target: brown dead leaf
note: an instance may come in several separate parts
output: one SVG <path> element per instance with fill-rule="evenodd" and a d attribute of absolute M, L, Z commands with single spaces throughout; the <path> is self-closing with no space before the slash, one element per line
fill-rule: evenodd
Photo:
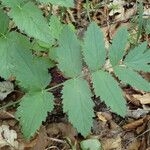
<path fill-rule="evenodd" d="M 107 118 L 106 120 L 105 116 L 102 115 L 102 112 L 97 112 L 97 115 L 98 119 L 105 123 L 107 122 Z"/>
<path fill-rule="evenodd" d="M 139 150 L 140 144 L 140 142 L 136 139 L 134 140 L 128 145 L 127 150 Z"/>
<path fill-rule="evenodd" d="M 144 118 L 140 119 L 139 119 L 135 121 L 134 121 L 123 126 L 123 129 L 130 130 L 135 129 L 139 126 L 143 124 L 144 120 Z"/>
<path fill-rule="evenodd" d="M 109 131 L 109 128 L 107 123 L 102 122 L 97 119 L 98 120 L 94 120 L 93 123 L 93 128 L 92 126 L 93 134 L 94 134 L 102 136 L 106 136 Z"/>
<path fill-rule="evenodd" d="M 4 110 L 0 110 L 0 118 L 1 120 L 10 119 L 14 119 L 15 117 L 14 116 L 14 112 L 10 111 L 12 112 L 9 112 Z"/>
<path fill-rule="evenodd" d="M 8 121 L 7 119 L 7 123 L 10 127 L 14 127 L 17 123 L 18 122 L 14 119 L 9 119 Z"/>
<path fill-rule="evenodd" d="M 131 95 L 125 93 L 125 95 L 127 99 L 128 102 L 133 104 L 134 105 L 139 107 L 140 105 L 141 107 L 140 101 L 136 99 L 136 98 Z"/>
<path fill-rule="evenodd" d="M 147 148 L 146 143 L 146 137 L 144 135 L 141 140 L 141 144 L 139 149 L 142 150 L 146 150 L 146 146 Z"/>
<path fill-rule="evenodd" d="M 21 143 L 20 144 L 24 145 L 24 149 L 22 150 L 33 150 L 31 149 L 35 146 L 36 142 L 36 139 L 34 139 L 28 142 L 24 141 L 19 142 Z"/>
<path fill-rule="evenodd" d="M 147 80 L 149 83 L 150 81 L 150 73 L 148 73 L 142 72 L 141 74 L 143 78 Z M 149 46 L 150 48 L 150 37 L 148 40 Z"/>
<path fill-rule="evenodd" d="M 121 22 L 117 23 L 117 22 L 113 24 L 112 24 L 110 28 L 111 35 L 110 36 L 112 40 L 113 38 L 117 32 L 119 28 L 124 27 L 129 27 L 130 24 L 127 22 L 123 22 L 119 23 Z"/>
<path fill-rule="evenodd" d="M 112 120 L 110 120 L 109 124 L 110 122 L 110 128 L 114 130 L 114 129 L 118 129 L 119 131 L 120 126 Z"/>
<path fill-rule="evenodd" d="M 108 121 L 112 120 L 112 116 L 110 112 L 102 112 L 102 114 L 106 119 Z"/>
<path fill-rule="evenodd" d="M 106 138 L 101 141 L 102 142 L 102 146 L 104 150 L 110 150 L 114 149 L 117 150 L 121 150 L 122 149 L 121 142 L 121 137 L 118 135 L 115 139 L 114 137 L 112 138 Z"/>
<path fill-rule="evenodd" d="M 47 148 L 48 142 L 47 137 L 48 139 L 47 135 L 46 130 L 44 126 L 43 125 L 39 131 L 39 134 L 37 138 L 35 146 L 34 145 L 33 150 L 45 150 L 46 146 Z"/>
<path fill-rule="evenodd" d="M 134 129 L 138 128 L 138 127 L 143 125 L 147 124 L 147 123 L 150 119 L 150 115 L 148 115 L 144 117 L 135 121 L 133 121 L 123 126 L 123 129 L 131 130 Z M 141 130 L 142 130 L 142 126 L 140 130 L 140 127 L 139 129 L 139 133 L 140 131 Z M 144 127 L 143 126 L 143 128 L 144 128 Z"/>
<path fill-rule="evenodd" d="M 69 137 L 67 138 L 71 139 L 72 142 L 75 142 L 75 136 L 77 136 L 77 131 L 73 128 L 71 124 L 67 123 L 68 124 L 64 123 L 52 123 L 48 125 L 46 129 L 47 129 L 47 134 L 52 137 L 57 135 L 61 133 L 62 136 L 65 137 Z"/>
<path fill-rule="evenodd" d="M 150 93 L 147 93 L 143 95 L 135 94 L 134 93 L 133 97 L 140 101 L 141 104 L 150 104 Z"/>
<path fill-rule="evenodd" d="M 141 126 L 137 127 L 136 132 L 138 135 L 144 132 L 145 130 L 147 125 L 147 121 L 144 121 L 144 122 Z"/>

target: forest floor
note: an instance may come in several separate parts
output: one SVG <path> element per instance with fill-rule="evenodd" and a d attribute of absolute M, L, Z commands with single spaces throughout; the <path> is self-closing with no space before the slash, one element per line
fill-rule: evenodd
<path fill-rule="evenodd" d="M 5 144 L 1 150 L 5 150 L 14 149 L 13 144 L 15 143 L 19 145 L 19 150 L 67 150 L 71 149 L 76 150 L 80 150 L 80 144 L 83 140 L 90 139 L 98 139 L 100 142 L 103 150 L 150 150 L 150 93 L 147 93 L 134 89 L 128 85 L 123 87 L 122 88 L 127 102 L 128 112 L 125 118 L 123 118 L 113 113 L 104 103 L 99 100 L 99 98 L 93 97 L 93 100 L 95 104 L 95 116 L 93 119 L 93 126 L 90 134 L 86 139 L 78 133 L 68 121 L 66 114 L 63 113 L 60 95 L 60 88 L 53 89 L 53 93 L 56 97 L 54 110 L 48 116 L 46 121 L 35 136 L 28 142 L 24 140 L 18 121 L 15 119 L 14 114 L 16 111 L 18 101 L 23 94 L 17 90 L 8 95 L 5 101 L 0 102 L 1 107 L 0 110 L 0 125 L 2 125 L 12 137 L 12 141 L 9 143 L 3 143 L 0 140 L 0 144 Z M 93 19 L 101 28 L 105 35 L 105 40 L 106 48 L 111 42 L 113 37 L 119 27 L 123 26 L 127 26 L 130 32 L 130 42 L 133 46 L 136 43 L 139 26 L 139 12 L 137 0 L 129 0 L 127 1 L 123 0 L 109 1 L 91 0 L 87 3 L 83 0 L 75 0 L 75 7 L 71 9 L 65 9 L 62 15 L 61 12 L 61 21 L 66 24 L 70 23 L 73 24 L 77 31 L 77 33 L 81 38 L 89 23 Z M 140 35 L 138 39 L 139 42 L 148 41 L 150 48 L 150 21 L 149 24 L 143 26 L 140 32 Z M 51 85 L 56 85 L 64 81 L 65 79 L 56 67 L 50 70 L 53 78 Z M 51 7 L 47 5 L 39 5 L 45 16 L 51 11 L 56 15 L 60 16 L 60 8 L 56 6 Z M 144 21 L 150 19 L 150 0 L 145 0 L 143 3 L 143 11 L 142 13 Z M 146 80 L 150 81 L 150 74 L 141 72 L 141 74 Z M 17 140 L 13 140 L 16 136 Z"/>

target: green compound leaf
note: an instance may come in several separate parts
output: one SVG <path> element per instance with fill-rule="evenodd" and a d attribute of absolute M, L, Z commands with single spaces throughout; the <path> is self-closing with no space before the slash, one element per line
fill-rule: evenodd
<path fill-rule="evenodd" d="M 59 43 L 60 44 L 59 46 L 56 50 L 57 60 L 59 64 L 58 63 L 58 68 L 68 77 L 74 77 L 79 75 L 80 73 L 81 75 L 82 67 L 82 61 L 81 50 L 80 43 L 73 31 L 67 26 L 65 26 L 63 30 L 61 36 L 60 34 Z"/>
<path fill-rule="evenodd" d="M 93 122 L 92 117 L 94 116 L 93 107 L 94 106 L 93 102 L 91 98 L 91 92 L 86 81 L 82 79 L 73 79 L 69 80 L 64 83 L 64 87 L 62 92 L 63 96 L 62 95 L 63 101 L 63 110 L 68 113 L 69 120 L 78 131 L 79 132 L 84 136 L 86 136 L 90 133 Z"/>
<path fill-rule="evenodd" d="M 140 89 L 138 90 L 142 90 L 148 92 L 150 91 L 150 83 L 149 83 L 140 76 L 139 74 L 128 68 L 123 68 L 125 67 L 117 66 L 119 67 L 115 67 L 114 70 L 115 74 L 119 77 L 118 78 L 127 84 L 128 84 L 134 87 L 135 88 Z"/>
<path fill-rule="evenodd" d="M 104 41 L 104 37 L 102 32 L 96 23 L 92 22 L 89 26 L 85 34 L 84 41 L 83 49 L 83 53 L 85 61 L 89 67 L 91 71 L 92 70 L 97 70 L 103 66 L 101 65 L 104 65 L 106 57 L 106 53 Z"/>
<path fill-rule="evenodd" d="M 110 47 L 109 51 L 109 55 L 110 61 L 112 65 L 113 66 L 117 65 L 122 58 L 125 52 L 125 50 L 128 38 L 128 33 L 126 28 L 120 28 L 118 32 L 116 34 L 112 41 L 112 45 Z"/>
<path fill-rule="evenodd" d="M 38 40 L 34 40 L 32 43 L 32 48 L 31 49 L 38 52 L 42 51 L 43 53 L 44 51 L 47 52 L 52 46 L 52 45 Z"/>
<path fill-rule="evenodd" d="M 149 20 L 148 18 L 144 20 L 144 27 L 146 34 L 150 34 L 150 18 Z"/>
<path fill-rule="evenodd" d="M 74 0 L 38 0 L 39 2 L 44 3 L 52 3 L 50 4 L 57 5 L 67 7 L 74 7 Z"/>
<path fill-rule="evenodd" d="M 139 71 L 150 72 L 150 65 L 147 64 L 150 63 L 150 49 L 146 50 L 147 48 L 146 49 L 147 45 L 147 42 L 143 42 L 143 43 L 129 52 L 124 61 L 124 64 L 129 67 L 135 70 Z"/>
<path fill-rule="evenodd" d="M 53 103 L 54 98 L 52 94 L 45 91 L 40 91 L 38 92 L 28 93 L 23 97 L 21 103 L 20 101 L 20 105 L 17 110 L 16 117 L 19 118 L 20 124 L 21 124 L 23 133 L 25 138 L 28 139 L 35 134 L 36 130 L 41 126 L 43 120 L 44 121 L 45 121 L 47 114 L 47 112 L 49 112 L 53 110 L 54 101 Z"/>
<path fill-rule="evenodd" d="M 98 139 L 88 139 L 86 140 L 85 140 L 80 143 L 81 147 L 82 150 L 102 150 L 102 148 L 101 144 Z"/>
<path fill-rule="evenodd" d="M 59 39 L 61 33 L 63 29 L 64 25 L 62 24 L 57 16 L 51 16 L 49 26 L 50 24 L 50 29 L 51 35 L 54 37 L 52 38 Z"/>
<path fill-rule="evenodd" d="M 28 91 L 31 90 L 36 91 L 42 89 L 44 89 L 49 83 L 51 79 L 50 73 L 49 75 L 48 72 L 48 68 L 49 68 L 54 65 L 48 60 L 43 58 L 34 58 L 30 57 L 25 53 L 21 52 L 23 53 L 17 53 L 16 56 L 17 59 L 16 60 L 20 59 L 20 62 L 18 66 L 14 67 L 14 73 L 17 78 L 20 82 L 20 86 L 28 90 Z M 16 61 L 15 63 L 17 63 Z"/>
<path fill-rule="evenodd" d="M 20 7 L 21 3 L 23 3 L 24 0 L 2 0 L 2 4 L 7 6 L 10 7 L 15 8 L 16 7 Z"/>
<path fill-rule="evenodd" d="M 16 57 L 18 53 L 23 53 L 25 52 L 27 56 L 27 60 L 30 59 L 31 55 L 31 54 L 30 50 L 29 52 L 30 44 L 26 37 L 20 34 L 15 32 L 11 32 L 4 38 L 5 37 L 0 37 L 0 69 L 0 75 L 5 78 L 7 79 L 8 78 L 12 75 L 12 72 L 13 68 L 19 64 L 21 60 L 20 57 Z M 13 62 L 15 59 L 16 63 Z M 24 67 L 20 69 L 22 69 L 25 67 L 23 66 Z"/>
<path fill-rule="evenodd" d="M 96 71 L 98 72 L 94 72 L 92 75 L 93 87 L 94 85 L 95 92 L 98 97 L 99 95 L 101 99 L 105 102 L 108 107 L 109 105 L 113 112 L 115 112 L 121 116 L 123 116 L 123 118 L 126 114 L 126 101 L 123 96 L 123 92 L 122 91 L 118 85 L 118 84 L 115 80 L 109 73 L 102 71 Z"/>
<path fill-rule="evenodd" d="M 10 32 L 12 33 L 8 34 L 6 38 L 0 38 L 0 50 L 1 48 L 0 55 L 0 75 L 5 78 L 7 79 L 8 78 L 12 75 L 15 75 L 20 82 L 20 85 L 26 89 L 29 90 L 34 90 L 41 89 L 45 88 L 48 84 L 50 80 L 50 76 L 48 73 L 48 68 L 53 67 L 53 66 L 52 62 L 46 59 L 42 58 L 33 58 L 32 53 L 30 50 L 31 45 L 26 37 L 20 34 L 15 32 Z"/>
<path fill-rule="evenodd" d="M 0 9 L 0 36 L 6 34 L 8 30 L 9 23 L 9 19 L 7 15 Z"/>
<path fill-rule="evenodd" d="M 47 23 L 45 18 L 42 15 L 42 13 L 33 3 L 29 2 L 25 4 L 20 6 L 17 5 L 13 7 L 14 6 L 9 6 L 12 7 L 11 12 L 10 10 L 9 15 L 12 19 L 13 17 L 14 22 L 15 22 L 19 29 L 26 33 L 30 36 L 47 43 L 53 42 L 53 39 L 50 34 L 48 23 Z M 7 4 L 6 1 L 5 3 Z M 4 3 L 4 0 L 3 1 Z"/>

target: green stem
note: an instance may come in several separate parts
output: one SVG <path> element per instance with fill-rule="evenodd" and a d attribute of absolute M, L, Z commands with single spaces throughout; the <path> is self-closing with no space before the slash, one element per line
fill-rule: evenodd
<path fill-rule="evenodd" d="M 1 107 L 0 106 L 0 110 L 4 109 L 11 106 L 15 105 L 21 102 L 22 99 L 18 100 L 19 101 L 9 103 Z"/>
<path fill-rule="evenodd" d="M 4 109 L 11 106 L 15 105 L 21 102 L 22 99 L 19 100 L 15 102 L 9 103 L 1 107 L 0 106 L 0 110 Z M 63 82 L 61 83 L 56 85 L 52 87 L 45 89 L 47 92 L 59 87 L 64 85 L 65 82 Z M 82 78 L 90 74 L 88 73 L 86 74 L 81 74 L 74 78 L 75 79 Z M 99 68 L 99 69 L 91 72 L 89 73 L 93 73 L 100 70 L 104 70 L 101 68 Z M 73 79 L 73 78 L 72 77 L 72 79 Z"/>
<path fill-rule="evenodd" d="M 46 91 L 50 91 L 63 85 L 64 85 L 65 82 L 63 82 L 61 83 L 56 85 L 52 87 L 46 89 Z M 85 77 L 87 74 L 81 74 L 76 77 L 74 77 L 74 79 L 81 78 Z M 72 79 L 73 79 L 73 78 L 72 77 Z"/>
<path fill-rule="evenodd" d="M 46 91 L 50 91 L 63 85 L 64 83 L 65 82 L 58 84 L 52 87 L 46 89 Z"/>
<path fill-rule="evenodd" d="M 65 82 L 61 82 L 63 83 L 57 84 L 57 85 L 46 89 L 46 91 L 50 91 L 63 85 L 64 85 Z M 89 75 L 89 73 L 84 74 L 86 73 L 82 74 L 81 74 L 76 77 L 73 78 L 76 79 L 87 77 L 85 76 Z M 103 68 L 100 68 L 94 71 L 90 72 L 90 74 L 95 72 L 101 70 L 105 71 L 104 70 Z M 73 79 L 72 77 L 71 79 Z M 110 66 L 110 68 L 111 68 L 111 67 Z M 109 68 L 108 67 L 108 69 L 109 69 Z"/>

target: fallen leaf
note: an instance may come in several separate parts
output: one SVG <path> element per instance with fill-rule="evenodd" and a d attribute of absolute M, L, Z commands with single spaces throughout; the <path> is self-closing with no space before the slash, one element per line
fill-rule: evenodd
<path fill-rule="evenodd" d="M 101 150 L 101 144 L 98 139 L 89 139 L 85 140 L 80 143 L 81 147 L 82 150 Z"/>
<path fill-rule="evenodd" d="M 131 130 L 132 129 L 136 129 L 136 128 L 144 123 L 144 119 L 146 118 L 141 118 L 143 119 L 139 119 L 135 121 L 129 123 L 123 126 L 123 129 Z"/>
<path fill-rule="evenodd" d="M 140 101 L 141 104 L 150 104 L 150 93 L 147 93 L 143 95 L 135 94 L 134 93 L 133 97 Z"/>
<path fill-rule="evenodd" d="M 124 18 L 122 19 L 126 20 L 130 19 L 132 16 L 136 15 L 137 11 L 137 6 L 135 4 L 132 8 L 128 9 L 126 9 L 124 16 Z"/>
<path fill-rule="evenodd" d="M 77 131 L 73 128 L 71 124 L 67 123 L 68 124 L 64 123 L 53 123 L 49 124 L 46 128 L 47 132 L 47 134 L 51 137 L 58 135 L 60 133 L 61 133 L 63 137 L 69 137 L 67 138 L 71 139 L 72 142 L 75 142 L 75 136 L 77 136 Z"/>
<path fill-rule="evenodd" d="M 5 125 L 1 125 L 3 126 L 0 126 L 0 148 L 1 148 L 8 145 L 8 147 L 9 145 L 11 149 L 13 150 L 15 149 L 13 148 L 18 149 L 18 141 L 16 140 L 17 138 L 17 134 L 15 130 L 11 130 L 10 131 L 9 126 Z"/>
<path fill-rule="evenodd" d="M 9 112 L 4 110 L 0 110 L 0 118 L 1 120 L 10 119 L 14 119 L 14 114 L 13 116 L 14 112 Z"/>
<path fill-rule="evenodd" d="M 146 110 L 139 108 L 136 110 L 128 110 L 127 115 L 129 117 L 131 117 L 137 119 L 144 116 L 149 113 L 149 110 Z"/>
<path fill-rule="evenodd" d="M 124 15 L 124 6 L 123 8 L 124 1 L 120 0 L 113 0 L 113 2 L 109 4 L 109 7 L 111 10 L 109 14 L 109 16 L 113 16 L 114 14 L 119 13 L 120 15 Z"/>
<path fill-rule="evenodd" d="M 140 101 L 138 100 L 134 97 L 132 96 L 134 95 L 127 94 L 124 92 L 127 99 L 127 102 L 128 100 L 130 104 L 131 103 L 134 105 L 139 107 L 140 105 L 141 107 Z"/>
<path fill-rule="evenodd" d="M 97 112 L 97 116 L 100 121 L 101 119 L 101 121 L 106 123 L 107 121 L 108 120 L 104 117 L 106 116 L 103 116 L 101 112 Z"/>
<path fill-rule="evenodd" d="M 139 150 L 140 144 L 140 142 L 136 139 L 134 140 L 128 145 L 127 150 Z"/>
<path fill-rule="evenodd" d="M 104 67 L 104 68 L 110 72 L 110 73 L 113 72 L 113 69 L 109 59 L 107 59 L 105 64 Z"/>
<path fill-rule="evenodd" d="M 48 139 L 45 127 L 43 125 L 39 131 L 39 135 L 38 135 L 36 143 L 34 147 L 33 146 L 33 150 L 45 150 L 45 148 L 46 148 L 48 144 L 48 140 L 46 139 Z"/>
<path fill-rule="evenodd" d="M 33 148 L 36 144 L 36 141 L 38 140 L 34 139 L 30 141 L 22 141 L 18 143 L 24 147 L 23 150 L 33 150 Z M 20 149 L 19 148 L 19 150 L 20 150 Z"/>
<path fill-rule="evenodd" d="M 7 96 L 9 94 L 14 91 L 14 87 L 13 83 L 12 83 L 9 81 L 2 81 L 4 82 L 0 82 L 0 100 L 4 100 Z"/>
<path fill-rule="evenodd" d="M 144 18 L 148 18 L 148 17 L 150 13 L 150 9 L 145 7 L 144 6 L 144 10 L 143 15 L 146 17 Z"/>
<path fill-rule="evenodd" d="M 140 142 L 141 140 L 140 144 L 141 143 L 139 150 L 146 150 L 147 146 L 146 139 L 145 135 L 142 136 Z"/>
<path fill-rule="evenodd" d="M 118 135 L 115 139 L 114 137 L 112 138 L 107 138 L 106 140 L 106 138 L 102 140 L 102 146 L 104 150 L 112 150 L 110 149 L 121 150 L 122 149 L 121 142 L 121 137 Z"/>
<path fill-rule="evenodd" d="M 110 112 L 108 112 L 104 111 L 106 112 L 101 112 L 101 113 L 106 119 L 108 121 L 112 120 L 112 116 Z"/>
<path fill-rule="evenodd" d="M 146 110 L 150 112 L 150 106 L 148 105 L 144 105 L 142 106 L 144 110 Z"/>
<path fill-rule="evenodd" d="M 143 133 L 145 130 L 147 125 L 147 121 L 144 121 L 144 122 L 141 126 L 137 127 L 136 132 L 138 135 Z"/>
<path fill-rule="evenodd" d="M 120 131 L 121 128 L 120 127 L 117 123 L 114 122 L 116 121 L 110 120 L 109 124 L 110 128 L 110 129 L 115 131 L 116 129 L 117 132 Z"/>

